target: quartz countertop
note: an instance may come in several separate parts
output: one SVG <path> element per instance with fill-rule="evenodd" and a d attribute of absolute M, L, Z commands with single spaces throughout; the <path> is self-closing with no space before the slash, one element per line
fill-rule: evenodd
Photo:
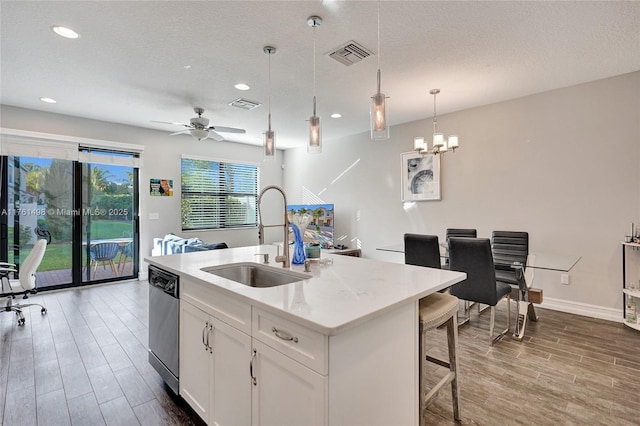
<path fill-rule="evenodd" d="M 276 245 L 261 245 L 144 258 L 148 263 L 187 278 L 215 286 L 226 293 L 254 306 L 273 312 L 327 335 L 333 335 L 369 320 L 404 304 L 413 302 L 465 279 L 465 273 L 331 254 L 322 253 L 323 258 L 333 260 L 332 264 L 323 265 L 318 263 L 311 263 L 310 279 L 270 288 L 254 288 L 205 272 L 202 268 L 242 262 L 262 263 L 261 253 L 269 253 L 269 266 L 281 268 L 281 263 L 275 263 Z M 291 271 L 304 272 L 304 265 L 292 265 Z"/>

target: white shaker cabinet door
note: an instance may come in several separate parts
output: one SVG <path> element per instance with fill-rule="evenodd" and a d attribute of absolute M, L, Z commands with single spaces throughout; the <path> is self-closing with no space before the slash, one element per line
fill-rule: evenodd
<path fill-rule="evenodd" d="M 252 385 L 252 425 L 257 426 L 292 426 L 327 425 L 327 403 L 328 383 L 327 377 L 320 374 L 253 338 L 253 347 L 255 354 L 253 361 L 253 373 L 256 385 Z"/>
<path fill-rule="evenodd" d="M 205 422 L 209 423 L 209 384 L 211 355 L 206 345 L 206 341 L 211 323 L 207 314 L 201 310 L 181 300 L 180 307 L 180 387 L 180 394 L 194 410 Z"/>
<path fill-rule="evenodd" d="M 251 381 L 250 370 L 251 348 L 251 337 L 215 318 L 210 318 L 213 323 L 213 331 L 209 341 L 213 349 L 212 354 L 212 364 L 211 392 L 209 424 L 219 426 L 251 425 Z"/>

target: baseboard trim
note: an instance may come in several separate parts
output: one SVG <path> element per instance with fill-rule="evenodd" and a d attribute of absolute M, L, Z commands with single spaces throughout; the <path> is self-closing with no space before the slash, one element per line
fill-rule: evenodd
<path fill-rule="evenodd" d="M 617 322 L 622 322 L 622 310 L 620 309 L 611 308 L 588 304 L 547 297 L 545 297 L 543 303 L 539 305 L 541 308 L 580 315 Z"/>

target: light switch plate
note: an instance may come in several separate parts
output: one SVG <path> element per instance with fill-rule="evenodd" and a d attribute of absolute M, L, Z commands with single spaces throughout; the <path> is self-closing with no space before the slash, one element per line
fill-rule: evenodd
<path fill-rule="evenodd" d="M 159 220 L 159 213 L 149 213 L 149 220 Z"/>

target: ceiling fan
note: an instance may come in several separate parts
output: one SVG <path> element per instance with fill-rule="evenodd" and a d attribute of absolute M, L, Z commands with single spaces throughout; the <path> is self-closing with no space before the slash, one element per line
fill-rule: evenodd
<path fill-rule="evenodd" d="M 172 135 L 185 134 L 189 133 L 193 137 L 199 141 L 209 138 L 213 139 L 217 141 L 221 141 L 225 138 L 217 132 L 228 133 L 238 133 L 243 134 L 247 131 L 243 129 L 228 127 L 209 125 L 209 119 L 202 116 L 204 109 L 200 107 L 195 107 L 194 112 L 199 116 L 190 119 L 190 124 L 162 122 L 160 121 L 152 121 L 157 123 L 172 124 L 177 124 L 185 127 L 186 129 L 170 134 Z"/>

